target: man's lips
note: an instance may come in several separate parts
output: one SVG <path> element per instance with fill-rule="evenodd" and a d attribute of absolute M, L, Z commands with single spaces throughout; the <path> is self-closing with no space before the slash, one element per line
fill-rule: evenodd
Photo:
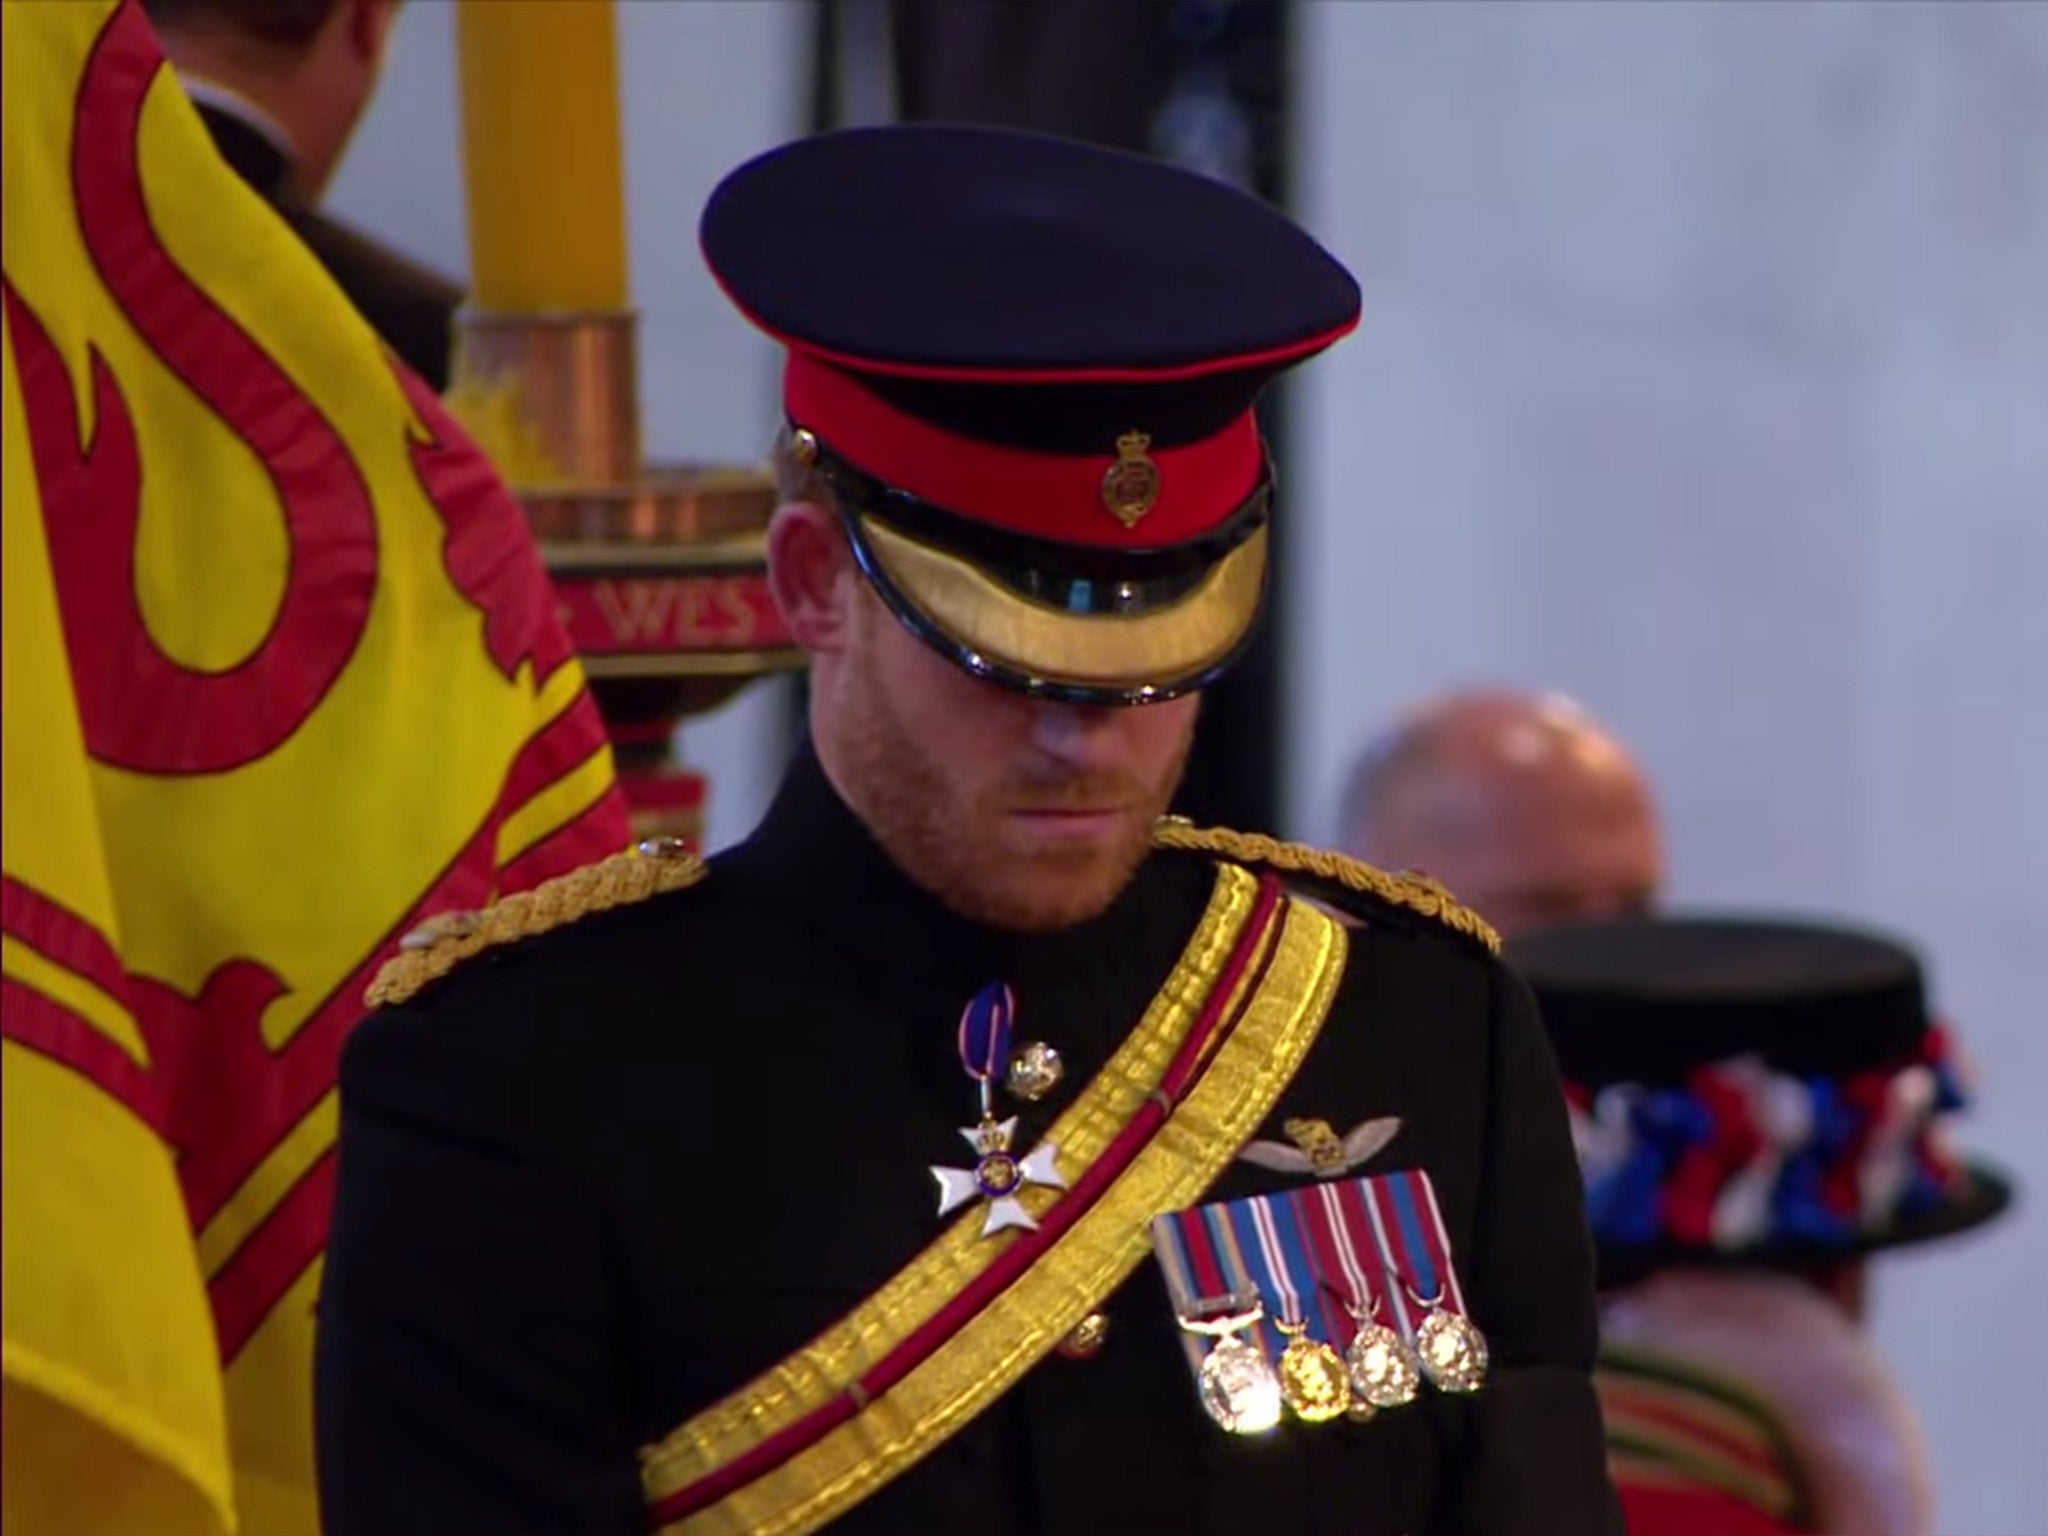
<path fill-rule="evenodd" d="M 1129 811 L 1126 805 L 1111 804 L 1098 806 L 1018 807 L 1008 812 L 1011 818 L 1033 831 L 1050 834 L 1091 835 L 1110 830 L 1121 823 Z"/>

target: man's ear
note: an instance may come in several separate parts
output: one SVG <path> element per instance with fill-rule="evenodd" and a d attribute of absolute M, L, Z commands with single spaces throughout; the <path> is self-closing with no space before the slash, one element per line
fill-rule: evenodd
<path fill-rule="evenodd" d="M 852 609 L 858 575 L 844 529 L 835 514 L 810 502 L 784 504 L 775 514 L 768 529 L 768 576 L 771 592 L 795 642 L 812 654 L 833 654 L 845 648 L 852 620 Z"/>
<path fill-rule="evenodd" d="M 399 0 L 348 0 L 346 23 L 350 48 L 359 61 L 374 65 L 381 63 L 399 10 Z"/>

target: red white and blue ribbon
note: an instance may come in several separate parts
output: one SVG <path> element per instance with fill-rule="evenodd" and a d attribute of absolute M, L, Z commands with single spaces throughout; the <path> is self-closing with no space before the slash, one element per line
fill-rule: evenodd
<path fill-rule="evenodd" d="M 1308 1338 L 1341 1346 L 1337 1324 L 1343 1315 L 1341 1303 L 1325 1289 L 1311 1259 L 1297 1213 L 1283 1197 L 1256 1196 L 1221 1207 L 1245 1253 L 1260 1294 L 1266 1301 L 1265 1337 L 1276 1353 L 1287 1345 L 1287 1330 L 1300 1327 Z"/>
<path fill-rule="evenodd" d="M 1376 1319 L 1394 1327 L 1394 1315 L 1388 1307 L 1385 1267 L 1371 1232 L 1353 1212 L 1364 1210 L 1362 1203 L 1348 1209 L 1338 1183 L 1322 1181 L 1289 1193 L 1288 1200 L 1295 1208 L 1314 1254 L 1314 1263 L 1324 1292 L 1337 1300 L 1339 1314 L 1331 1344 L 1345 1350 L 1363 1322 Z"/>
<path fill-rule="evenodd" d="M 1838 1247 L 1943 1203 L 1961 1174 L 1942 1146 L 1943 1119 L 1965 1103 L 1946 1030 L 1935 1029 L 1915 1057 L 1845 1079 L 1782 1074 L 1752 1056 L 1697 1067 L 1681 1084 L 1615 1084 L 1593 1093 L 1567 1084 L 1574 1134 L 1587 1190 L 1589 1216 L 1596 1240 L 1611 1249 L 1660 1243 L 1732 1252 L 1775 1242 Z"/>
<path fill-rule="evenodd" d="M 1439 1206 L 1426 1171 L 1409 1170 L 1369 1181 L 1369 1192 L 1384 1214 L 1390 1249 L 1390 1267 L 1401 1288 L 1421 1298 L 1424 1304 L 1469 1317 Z"/>
<path fill-rule="evenodd" d="M 1266 1315 L 1256 1334 L 1270 1358 L 1277 1358 L 1287 1341 L 1277 1324 L 1304 1323 L 1307 1337 L 1344 1351 L 1360 1328 L 1358 1318 L 1376 1318 L 1411 1340 L 1434 1308 L 1464 1315 L 1465 1302 L 1433 1187 L 1425 1170 L 1407 1170 L 1390 1174 L 1336 1181 L 1164 1215 L 1153 1223 L 1154 1242 L 1176 1309 L 1184 1319 L 1220 1311 L 1223 1297 L 1256 1294 Z"/>

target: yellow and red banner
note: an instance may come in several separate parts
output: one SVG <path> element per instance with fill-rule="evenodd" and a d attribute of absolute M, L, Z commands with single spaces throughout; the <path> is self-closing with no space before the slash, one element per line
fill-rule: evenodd
<path fill-rule="evenodd" d="M 336 1061 L 367 982 L 407 930 L 434 911 L 476 905 L 618 848 L 630 836 L 600 722 L 519 508 L 434 395 L 393 361 L 308 251 L 219 158 L 135 4 L 4 1 L 4 773 L 0 1041 L 4 1090 L 4 1517 L 9 1533 L 312 1531 L 311 1318 L 334 1171 Z"/>

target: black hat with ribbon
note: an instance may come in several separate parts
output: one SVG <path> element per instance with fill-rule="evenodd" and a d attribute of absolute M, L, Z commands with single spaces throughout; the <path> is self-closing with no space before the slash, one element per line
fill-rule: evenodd
<path fill-rule="evenodd" d="M 743 314 L 787 349 L 782 401 L 794 450 L 830 487 L 864 575 L 904 626 L 968 671 L 1033 695 L 1112 705 L 1150 702 L 1204 686 L 1228 668 L 1250 638 L 1266 592 L 1274 476 L 1253 407 L 1271 380 L 1345 336 L 1359 320 L 1359 287 L 1339 262 L 1274 208 L 1215 180 L 1153 160 L 1038 134 L 961 126 L 907 125 L 824 133 L 769 152 L 732 172 L 709 198 L 699 232 L 708 267 Z"/>
<path fill-rule="evenodd" d="M 1536 993 L 1564 1078 L 1605 1282 L 1679 1262 L 1798 1266 L 1951 1236 L 1990 1221 L 2010 1204 L 2013 1187 L 1999 1172 L 1952 1150 L 1947 1124 L 1967 1100 L 1955 1042 L 1929 1011 L 1922 967 L 1910 947 L 1875 933 L 1803 922 L 1673 916 L 1574 925 L 1531 934 L 1512 945 L 1509 955 Z"/>

